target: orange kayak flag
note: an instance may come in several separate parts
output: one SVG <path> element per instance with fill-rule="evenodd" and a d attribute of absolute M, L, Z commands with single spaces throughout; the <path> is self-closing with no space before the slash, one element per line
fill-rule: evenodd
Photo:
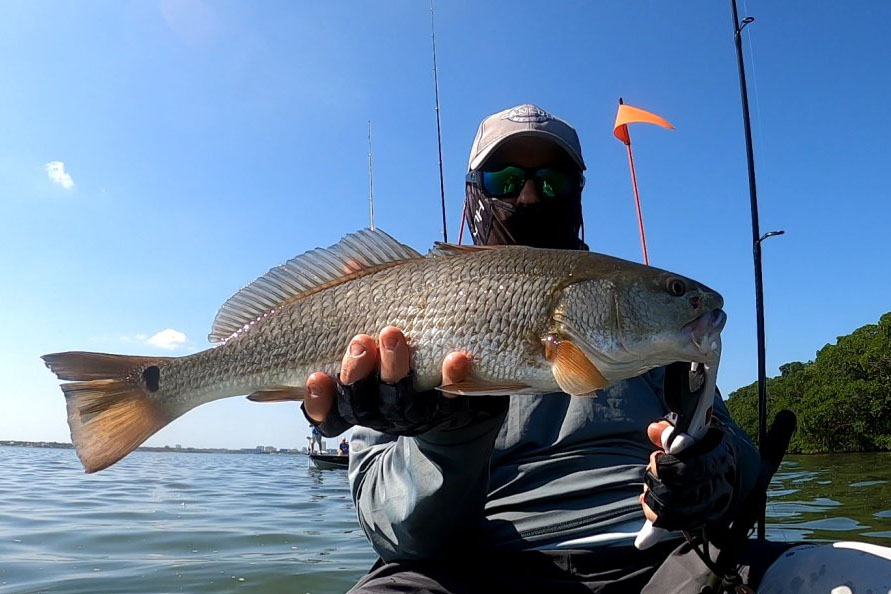
<path fill-rule="evenodd" d="M 626 145 L 630 145 L 630 138 L 628 130 L 628 124 L 643 123 L 656 125 L 668 129 L 674 129 L 673 125 L 663 118 L 648 111 L 625 104 L 619 104 L 614 127 L 614 136 Z"/>

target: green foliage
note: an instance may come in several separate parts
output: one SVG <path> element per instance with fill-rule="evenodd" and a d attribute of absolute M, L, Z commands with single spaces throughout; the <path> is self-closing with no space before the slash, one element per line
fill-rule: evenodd
<path fill-rule="evenodd" d="M 818 351 L 815 360 L 807 363 L 793 362 L 781 366 L 779 376 L 767 380 L 768 403 L 768 424 L 777 411 L 786 408 L 798 414 L 799 428 L 790 445 L 790 453 L 891 450 L 891 312 L 883 315 L 877 324 L 863 326 L 849 335 L 838 338 L 836 344 L 828 344 Z M 757 437 L 757 382 L 731 393 L 727 405 L 737 423 L 753 437 Z"/>

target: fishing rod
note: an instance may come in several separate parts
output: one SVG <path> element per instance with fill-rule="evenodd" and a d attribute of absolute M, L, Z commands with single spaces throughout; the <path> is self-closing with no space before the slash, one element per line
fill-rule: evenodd
<path fill-rule="evenodd" d="M 447 234 L 447 225 L 444 186 L 442 151 L 442 143 L 440 113 L 440 105 L 438 87 L 438 76 L 436 56 L 435 33 L 434 7 L 433 0 L 431 0 L 430 6 L 431 16 L 432 49 L 435 99 L 435 107 L 437 134 L 439 175 L 441 196 L 442 224 L 443 243 L 448 243 Z"/>
<path fill-rule="evenodd" d="M 753 17 L 747 16 L 740 22 L 736 0 L 731 0 L 732 17 L 739 75 L 743 120 L 745 135 L 750 200 L 755 284 L 758 361 L 758 438 L 759 448 L 763 456 L 767 431 L 766 425 L 767 411 L 764 315 L 762 269 L 762 256 L 761 243 L 767 238 L 783 234 L 783 231 L 774 231 L 761 235 L 759 229 L 759 221 L 752 136 L 748 101 L 747 86 L 741 39 L 742 30 L 754 21 Z M 757 536 L 759 540 L 765 540 L 765 504 L 759 509 Z"/>
<path fill-rule="evenodd" d="M 371 122 L 369 119 L 368 124 L 368 146 L 369 150 L 368 154 L 369 172 L 369 204 L 370 228 L 373 232 L 375 228 L 374 221 L 374 208 L 373 185 L 373 161 L 372 138 L 372 129 Z"/>

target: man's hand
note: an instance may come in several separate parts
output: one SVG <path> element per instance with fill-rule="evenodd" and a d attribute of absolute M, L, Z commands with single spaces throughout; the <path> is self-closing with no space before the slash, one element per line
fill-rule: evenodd
<path fill-rule="evenodd" d="M 338 382 L 333 378 L 321 372 L 312 373 L 307 380 L 307 389 L 303 408 L 309 419 L 319 425 L 323 433 L 334 431 L 338 434 L 353 424 L 360 424 L 384 431 L 400 434 L 414 434 L 437 421 L 437 415 L 444 407 L 437 405 L 440 399 L 454 397 L 434 391 L 415 393 L 412 386 L 409 347 L 401 330 L 390 325 L 380 332 L 380 346 L 371 336 L 360 334 L 352 339 L 344 356 Z M 471 362 L 469 354 L 453 351 L 444 359 L 442 367 L 443 385 L 463 381 L 470 373 Z M 328 424 L 333 424 L 329 431 L 325 431 Z"/>
<path fill-rule="evenodd" d="M 647 431 L 649 439 L 658 449 L 651 454 L 647 468 L 643 494 L 639 497 L 646 517 L 656 526 L 672 530 L 689 530 L 713 523 L 728 522 L 733 518 L 727 517 L 732 508 L 737 477 L 736 457 L 723 428 L 715 420 L 705 437 L 695 444 L 677 455 L 670 455 L 661 449 L 661 434 L 670 425 L 665 420 L 650 424 Z"/>

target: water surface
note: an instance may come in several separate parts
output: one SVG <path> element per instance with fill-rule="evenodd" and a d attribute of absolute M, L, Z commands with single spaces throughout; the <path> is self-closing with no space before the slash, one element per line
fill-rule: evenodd
<path fill-rule="evenodd" d="M 770 539 L 787 541 L 818 540 L 822 541 L 851 540 L 865 541 L 891 547 L 891 453 L 878 453 L 795 456 L 787 456 L 770 486 L 767 514 L 767 535 Z"/>
<path fill-rule="evenodd" d="M 375 559 L 356 520 L 344 470 L 318 471 L 302 456 L 136 452 L 103 472 L 85 476 L 73 450 L 0 447 L 0 592 L 104 593 L 217 592 L 345 592 Z"/>
<path fill-rule="evenodd" d="M 329 593 L 346 591 L 371 565 L 375 558 L 356 521 L 345 470 L 318 471 L 302 456 L 136 452 L 104 472 L 85 476 L 73 450 L 0 447 L 0 593 L 145 593 L 184 592 Z M 768 537 L 778 540 L 862 540 L 891 546 L 891 454 L 852 454 L 845 455 L 788 457 L 770 489 Z"/>

